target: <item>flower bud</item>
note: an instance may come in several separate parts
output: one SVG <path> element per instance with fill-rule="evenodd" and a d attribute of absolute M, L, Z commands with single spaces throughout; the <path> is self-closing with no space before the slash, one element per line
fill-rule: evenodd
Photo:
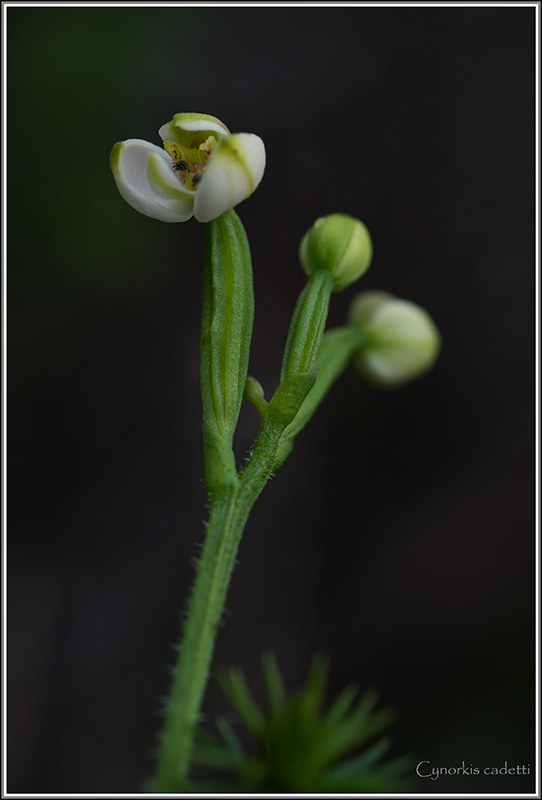
<path fill-rule="evenodd" d="M 309 276 L 317 269 L 326 269 L 331 275 L 334 282 L 334 291 L 340 291 L 355 281 L 365 273 L 371 262 L 373 250 L 370 234 L 362 222 L 348 215 L 342 214 L 333 214 L 317 219 L 302 239 L 299 250 L 299 257 L 305 273 Z"/>
<path fill-rule="evenodd" d="M 366 339 L 366 344 L 354 355 L 353 364 L 370 382 L 383 386 L 392 386 L 406 382 L 424 374 L 433 366 L 439 354 L 441 343 L 440 335 L 433 321 L 426 311 L 417 305 L 384 292 L 368 291 L 355 297 L 349 309 L 349 322 L 358 328 Z"/>

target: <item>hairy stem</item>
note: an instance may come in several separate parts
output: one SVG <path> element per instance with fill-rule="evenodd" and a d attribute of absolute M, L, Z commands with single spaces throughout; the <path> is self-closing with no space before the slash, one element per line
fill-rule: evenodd
<path fill-rule="evenodd" d="M 173 685 L 168 706 L 158 766 L 150 791 L 157 792 L 181 792 L 190 762 L 194 729 L 197 724 L 215 642 L 238 546 L 248 512 L 237 503 L 237 490 L 233 490 L 227 500 L 221 500 L 212 507 L 203 550 L 197 568 L 197 573 L 188 613 L 182 645 L 174 675 Z"/>
<path fill-rule="evenodd" d="M 285 437 L 285 432 L 294 420 L 316 379 L 317 371 L 316 360 L 325 324 L 333 281 L 327 272 L 319 270 L 311 277 L 298 302 L 288 336 L 280 384 L 269 404 L 261 402 L 262 424 L 250 459 L 238 477 L 231 445 L 246 379 L 253 310 L 251 260 L 245 233 L 239 218 L 231 211 L 207 226 L 201 339 L 202 359 L 201 378 L 203 410 L 202 452 L 206 486 L 211 508 L 204 546 L 199 562 L 166 716 L 156 773 L 149 789 L 155 793 L 176 793 L 188 790 L 187 776 L 190 765 L 192 744 L 207 681 L 216 637 L 239 544 L 250 510 L 271 475 L 286 458 L 292 447 L 293 436 Z M 333 378 L 330 373 L 318 398 L 324 395 Z M 299 427 L 305 423 L 317 404 L 316 398 Z"/>
<path fill-rule="evenodd" d="M 238 487 L 231 491 L 229 498 L 218 501 L 211 509 L 203 551 L 197 567 L 197 574 L 190 602 L 187 620 L 167 711 L 157 771 L 149 790 L 155 793 L 172 793 L 182 791 L 190 764 L 193 737 L 209 673 L 214 647 L 240 540 L 252 506 L 271 475 L 275 461 L 276 444 L 279 434 L 275 433 L 244 472 Z"/>

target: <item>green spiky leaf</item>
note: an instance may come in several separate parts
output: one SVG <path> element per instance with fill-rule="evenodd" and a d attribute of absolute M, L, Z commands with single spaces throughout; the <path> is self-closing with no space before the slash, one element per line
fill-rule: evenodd
<path fill-rule="evenodd" d="M 295 694 L 288 696 L 274 655 L 268 652 L 261 661 L 266 694 L 265 712 L 258 707 L 240 670 L 232 669 L 222 674 L 219 682 L 253 738 L 255 755 L 248 755 L 232 726 L 223 718 L 216 720 L 219 738 L 200 730 L 194 751 L 193 762 L 228 775 L 215 782 L 190 783 L 191 791 L 274 793 L 353 793 L 400 792 L 406 790 L 405 772 L 412 766 L 409 758 L 381 761 L 391 746 L 390 737 L 379 737 L 393 719 L 391 709 L 377 707 L 378 697 L 376 691 L 367 691 L 354 703 L 358 691 L 355 686 L 348 686 L 328 709 L 324 710 L 329 663 L 326 656 L 319 654 L 313 659 L 305 685 Z"/>

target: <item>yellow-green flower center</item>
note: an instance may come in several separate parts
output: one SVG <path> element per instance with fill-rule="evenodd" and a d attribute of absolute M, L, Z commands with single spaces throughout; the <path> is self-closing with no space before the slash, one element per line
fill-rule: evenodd
<path fill-rule="evenodd" d="M 163 140 L 164 148 L 172 160 L 172 169 L 177 175 L 182 184 L 188 189 L 195 190 L 201 179 L 206 168 L 209 157 L 213 148 L 217 143 L 216 136 L 210 135 L 196 147 L 192 148 L 186 148 L 168 139 Z"/>

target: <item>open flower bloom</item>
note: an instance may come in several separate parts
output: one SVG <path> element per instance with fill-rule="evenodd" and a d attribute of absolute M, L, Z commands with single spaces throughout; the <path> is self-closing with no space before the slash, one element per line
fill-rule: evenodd
<path fill-rule="evenodd" d="M 368 291 L 354 297 L 349 310 L 349 322 L 358 328 L 367 340 L 367 344 L 354 356 L 353 364 L 369 381 L 381 386 L 393 386 L 409 381 L 426 373 L 434 364 L 439 354 L 441 343 L 440 335 L 432 319 L 426 311 L 414 303 L 397 298 L 385 292 L 375 291 Z"/>
<path fill-rule="evenodd" d="M 144 215 L 166 222 L 182 222 L 194 216 L 201 222 L 213 220 L 251 195 L 261 181 L 265 166 L 265 149 L 262 140 L 254 134 L 242 133 L 232 134 L 220 120 L 208 115 L 192 113 L 179 113 L 159 130 L 164 149 L 140 139 L 131 139 L 115 144 L 110 155 L 111 169 L 121 195 L 131 206 Z"/>

